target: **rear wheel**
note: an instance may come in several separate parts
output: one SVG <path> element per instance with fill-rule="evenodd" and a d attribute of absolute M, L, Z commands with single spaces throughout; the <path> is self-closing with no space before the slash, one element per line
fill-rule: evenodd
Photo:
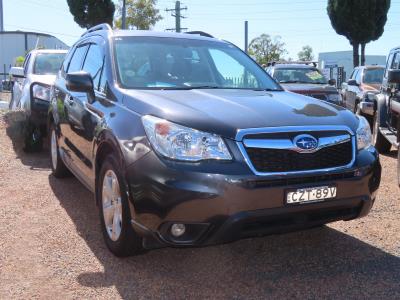
<path fill-rule="evenodd" d="M 112 253 L 118 257 L 122 257 L 139 254 L 143 252 L 142 239 L 133 229 L 131 222 L 131 216 L 125 184 L 120 172 L 117 161 L 112 155 L 109 155 L 102 164 L 96 189 L 96 195 L 98 198 L 99 210 L 103 235 L 107 246 Z"/>
<path fill-rule="evenodd" d="M 378 151 L 380 153 L 385 154 L 383 153 L 388 153 L 390 150 L 392 145 L 391 144 L 382 134 L 379 129 L 379 112 L 377 111 L 374 116 L 373 127 L 373 142 L 375 147 Z"/>
<path fill-rule="evenodd" d="M 50 136 L 49 140 L 50 144 L 50 154 L 51 158 L 52 174 L 57 178 L 61 178 L 65 177 L 70 174 L 69 171 L 62 160 L 59 154 L 59 148 L 58 146 L 56 130 L 54 124 L 52 124 L 50 128 Z"/>

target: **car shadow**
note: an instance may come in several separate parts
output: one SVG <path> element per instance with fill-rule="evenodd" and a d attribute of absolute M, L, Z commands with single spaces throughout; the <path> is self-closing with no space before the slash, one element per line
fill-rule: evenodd
<path fill-rule="evenodd" d="M 398 155 L 398 151 L 393 148 L 392 147 L 391 151 L 387 152 L 389 153 L 380 154 L 380 155 L 392 158 L 396 158 L 397 160 Z"/>
<path fill-rule="evenodd" d="M 259 298 L 322 298 L 341 299 L 350 298 L 395 299 L 400 297 L 400 258 L 383 251 L 358 239 L 328 227 L 322 227 L 300 232 L 244 240 L 229 244 L 208 247 L 180 249 L 167 248 L 151 251 L 143 255 L 123 259 L 113 256 L 105 246 L 100 230 L 98 214 L 92 195 L 74 178 L 59 180 L 50 175 L 49 183 L 58 200 L 76 226 L 78 232 L 104 267 L 104 272 L 82 273 L 76 279 L 81 285 L 93 288 L 114 286 L 123 298 L 234 298 L 238 299 Z"/>
<path fill-rule="evenodd" d="M 23 113 L 19 111 L 11 111 L 6 113 L 3 117 L 6 124 L 6 133 L 12 142 L 12 146 L 16 156 L 24 165 L 29 166 L 31 170 L 41 170 L 50 168 L 49 153 L 48 154 L 47 139 L 44 140 L 44 147 L 42 151 L 33 153 L 28 153 L 23 150 L 24 146 L 24 127 L 25 123 Z"/>

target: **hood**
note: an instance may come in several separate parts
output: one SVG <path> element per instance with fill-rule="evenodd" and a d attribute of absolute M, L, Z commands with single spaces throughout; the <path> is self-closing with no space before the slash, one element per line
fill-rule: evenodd
<path fill-rule="evenodd" d="M 361 89 L 363 89 L 365 91 L 378 91 L 380 89 L 381 85 L 382 84 L 376 83 L 371 83 L 367 84 L 365 83 L 361 85 Z"/>
<path fill-rule="evenodd" d="M 284 91 L 268 92 L 248 90 L 222 89 L 205 90 L 125 90 L 124 105 L 128 108 L 142 115 L 154 115 L 185 126 L 208 132 L 218 134 L 227 138 L 234 139 L 238 129 L 290 126 L 325 125 L 346 125 L 355 131 L 358 121 L 356 117 L 349 111 L 338 106 L 293 93 Z"/>
<path fill-rule="evenodd" d="M 44 75 L 30 74 L 30 82 L 36 82 L 43 83 L 49 85 L 53 85 L 55 81 L 56 77 L 56 75 Z"/>
<path fill-rule="evenodd" d="M 295 83 L 297 84 L 281 84 L 286 90 L 294 92 L 303 94 L 318 93 L 338 93 L 337 89 L 335 87 L 328 84 L 299 84 Z"/>

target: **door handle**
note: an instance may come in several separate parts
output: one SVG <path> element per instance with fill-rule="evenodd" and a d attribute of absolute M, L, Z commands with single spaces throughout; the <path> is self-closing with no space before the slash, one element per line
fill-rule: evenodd
<path fill-rule="evenodd" d="M 75 105 L 74 104 L 74 100 L 72 96 L 71 96 L 67 98 L 67 103 L 71 106 Z"/>

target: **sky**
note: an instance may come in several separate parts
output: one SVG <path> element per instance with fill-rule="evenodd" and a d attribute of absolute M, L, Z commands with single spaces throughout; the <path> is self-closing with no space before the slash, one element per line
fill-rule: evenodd
<path fill-rule="evenodd" d="M 315 56 L 321 52 L 352 50 L 351 46 L 345 37 L 337 35 L 332 28 L 326 12 L 327 0 L 186 0 L 182 0 L 182 6 L 188 9 L 182 12 L 185 17 L 182 21 L 182 27 L 186 27 L 190 30 L 199 30 L 207 32 L 216 37 L 230 41 L 242 48 L 244 47 L 244 20 L 249 21 L 249 41 L 263 33 L 273 36 L 279 35 L 286 46 L 288 53 L 285 57 L 297 58 L 297 54 L 304 45 L 310 45 L 313 49 Z M 73 44 L 84 31 L 73 20 L 68 8 L 67 0 L 3 0 L 5 30 L 15 30 L 34 31 L 52 34 L 69 45 Z M 400 44 L 400 0 L 392 0 L 384 33 L 380 39 L 367 45 L 366 54 L 375 55 L 386 55 L 390 49 Z M 174 8 L 175 1 L 169 0 L 159 0 L 156 5 L 164 19 L 157 23 L 153 29 L 158 31 L 162 31 L 175 26 L 175 21 L 170 12 L 166 12 L 165 8 Z"/>

